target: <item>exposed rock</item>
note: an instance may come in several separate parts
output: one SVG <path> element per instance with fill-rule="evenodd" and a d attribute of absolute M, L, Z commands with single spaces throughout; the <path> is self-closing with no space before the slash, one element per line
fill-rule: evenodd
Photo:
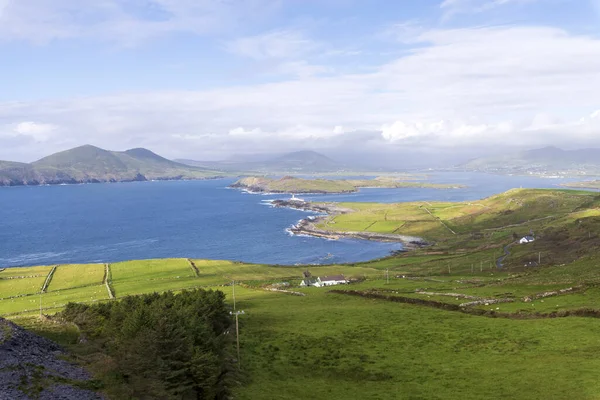
<path fill-rule="evenodd" d="M 522 300 L 524 302 L 532 302 L 533 300 L 556 296 L 564 294 L 569 294 L 578 291 L 582 290 L 584 288 L 581 286 L 577 286 L 575 287 L 571 287 L 555 291 L 551 291 L 540 293 L 535 294 L 528 296 L 523 297 Z"/>
<path fill-rule="evenodd" d="M 486 306 L 494 304 L 506 303 L 510 303 L 514 302 L 514 299 L 504 298 L 500 298 L 502 299 L 484 299 L 476 301 L 465 303 L 460 304 L 459 306 L 462 307 L 471 307 L 484 305 Z"/>
<path fill-rule="evenodd" d="M 90 380 L 91 376 L 82 368 L 60 358 L 65 355 L 61 347 L 55 343 L 25 330 L 6 320 L 0 318 L 0 400 L 56 399 L 73 400 L 100 400 L 104 398 L 93 391 L 83 389 L 77 386 Z"/>

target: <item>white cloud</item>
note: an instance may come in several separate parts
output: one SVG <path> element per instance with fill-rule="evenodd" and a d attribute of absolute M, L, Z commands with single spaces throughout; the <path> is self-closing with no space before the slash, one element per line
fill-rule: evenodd
<path fill-rule="evenodd" d="M 146 146 L 170 156 L 184 156 L 188 158 L 214 158 L 214 154 L 256 151 L 263 152 L 266 146 L 273 151 L 312 147 L 329 148 L 336 145 L 359 148 L 366 139 L 372 147 L 396 146 L 408 143 L 426 146 L 444 146 L 510 142 L 515 145 L 600 145 L 598 116 L 581 118 L 600 108 L 597 94 L 600 90 L 600 39 L 591 36 L 575 35 L 556 28 L 504 26 L 500 27 L 469 29 L 431 30 L 418 35 L 419 44 L 404 56 L 362 73 L 348 74 L 307 75 L 286 81 L 200 91 L 154 92 L 40 102 L 0 103 L 0 124 L 17 124 L 23 121 L 43 121 L 60 127 L 60 143 L 53 138 L 43 146 L 31 146 L 28 151 L 37 156 L 56 150 L 90 142 L 104 147 L 117 149 Z M 0 159 L 11 157 L 11 149 L 0 140 Z M 376 132 L 367 136 L 358 132 Z"/>
<path fill-rule="evenodd" d="M 323 45 L 306 37 L 302 32 L 291 30 L 278 30 L 254 36 L 240 38 L 227 42 L 225 46 L 227 51 L 238 56 L 250 58 L 257 62 L 257 69 L 262 75 L 281 76 L 288 76 L 306 78 L 325 73 L 331 72 L 332 68 L 325 66 L 312 64 L 305 59 L 324 49 Z"/>
<path fill-rule="evenodd" d="M 321 46 L 300 32 L 291 30 L 279 30 L 258 35 L 236 39 L 227 43 L 225 48 L 230 52 L 242 56 L 252 58 L 257 60 L 274 59 L 296 59 L 301 58 L 307 54 L 313 52 Z"/>
<path fill-rule="evenodd" d="M 413 122 L 397 121 L 392 124 L 384 125 L 381 129 L 383 138 L 389 142 L 393 142 L 409 140 L 420 141 L 424 140 L 437 142 L 437 146 L 451 146 L 469 144 L 469 145 L 485 143 L 490 143 L 496 139 L 502 140 L 506 140 L 506 135 L 516 133 L 515 128 L 511 122 L 506 122 L 493 125 L 489 125 L 484 123 L 467 123 L 459 121 L 447 121 L 446 120 L 429 122 L 419 121 Z"/>
<path fill-rule="evenodd" d="M 506 5 L 517 5 L 534 2 L 540 0 L 445 0 L 440 4 L 440 8 L 446 11 L 446 16 L 449 16 L 453 14 L 462 13 L 481 12 L 487 10 Z"/>
<path fill-rule="evenodd" d="M 246 129 L 242 127 L 238 127 L 229 131 L 229 135 L 234 136 L 254 136 L 261 135 L 262 131 L 258 128 L 247 130 Z"/>
<path fill-rule="evenodd" d="M 182 32 L 198 34 L 209 34 L 217 32 L 229 32 L 250 18 L 268 14 L 278 5 L 278 0 L 241 0 L 231 1 L 209 0 L 149 0 L 145 1 L 113 0 L 89 1 L 82 5 L 81 0 L 0 0 L 0 40 L 23 40 L 38 43 L 44 43 L 57 39 L 89 37 L 112 41 L 122 44 L 131 45 L 153 37 L 175 32 Z"/>
<path fill-rule="evenodd" d="M 51 124 L 41 123 L 30 121 L 21 122 L 12 124 L 0 128 L 0 136 L 7 137 L 26 137 L 38 142 L 45 142 L 52 138 L 54 133 L 58 130 L 58 126 Z"/>

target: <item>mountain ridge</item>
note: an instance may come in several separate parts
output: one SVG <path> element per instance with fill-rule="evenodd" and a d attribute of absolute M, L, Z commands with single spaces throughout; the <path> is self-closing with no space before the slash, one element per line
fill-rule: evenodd
<path fill-rule="evenodd" d="M 261 161 L 238 161 L 234 160 L 216 161 L 203 161 L 180 159 L 175 161 L 188 165 L 230 172 L 235 171 L 239 171 L 259 173 L 279 173 L 283 174 L 294 173 L 328 173 L 346 170 L 347 166 L 327 156 L 315 151 L 309 150 L 301 150 L 279 155 L 273 155 Z"/>
<path fill-rule="evenodd" d="M 0 161 L 0 186 L 40 185 L 139 181 L 156 180 L 187 180 L 212 178 L 223 176 L 219 172 L 178 163 L 167 159 L 147 149 L 137 148 L 124 151 L 110 151 L 91 145 L 85 145 L 52 154 L 29 164 L 6 161 Z"/>
<path fill-rule="evenodd" d="M 542 148 L 527 150 L 516 153 L 489 157 L 475 158 L 455 167 L 469 171 L 520 174 L 529 174 L 546 176 L 553 175 L 592 175 L 600 173 L 600 148 L 589 148 L 570 150 L 566 150 L 553 146 L 547 146 Z"/>

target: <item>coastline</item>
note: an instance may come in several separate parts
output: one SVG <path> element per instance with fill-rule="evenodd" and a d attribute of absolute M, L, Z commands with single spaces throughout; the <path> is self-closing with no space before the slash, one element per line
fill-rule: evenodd
<path fill-rule="evenodd" d="M 337 240 L 345 238 L 375 241 L 393 243 L 401 243 L 406 251 L 418 249 L 432 245 L 421 238 L 410 236 L 369 232 L 335 231 L 330 231 L 317 228 L 317 224 L 324 221 L 331 216 L 354 212 L 350 209 L 341 207 L 335 204 L 316 204 L 304 201 L 288 200 L 273 200 L 269 202 L 273 207 L 282 208 L 288 208 L 310 212 L 314 212 L 327 215 L 315 216 L 310 216 L 300 220 L 297 224 L 288 229 L 294 235 L 305 235 L 332 240 Z"/>
<path fill-rule="evenodd" d="M 0 188 L 31 187 L 60 186 L 72 186 L 96 184 L 130 183 L 176 181 L 199 181 L 225 179 L 231 176 L 205 176 L 207 177 L 189 178 L 162 178 L 140 179 L 118 179 L 106 180 L 96 179 L 82 180 L 80 181 L 72 179 L 68 180 L 59 180 L 47 182 L 30 181 L 8 182 L 0 181 Z"/>

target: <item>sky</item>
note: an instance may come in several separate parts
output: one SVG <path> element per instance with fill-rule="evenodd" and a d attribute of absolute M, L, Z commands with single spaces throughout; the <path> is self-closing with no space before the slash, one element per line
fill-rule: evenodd
<path fill-rule="evenodd" d="M 209 160 L 310 149 L 330 154 L 397 160 L 419 153 L 470 156 L 551 145 L 567 148 L 600 147 L 600 0 L 98 0 L 0 0 L 0 159 L 29 162 L 60 150 L 90 143 L 113 151 L 143 146 L 167 157 Z"/>

